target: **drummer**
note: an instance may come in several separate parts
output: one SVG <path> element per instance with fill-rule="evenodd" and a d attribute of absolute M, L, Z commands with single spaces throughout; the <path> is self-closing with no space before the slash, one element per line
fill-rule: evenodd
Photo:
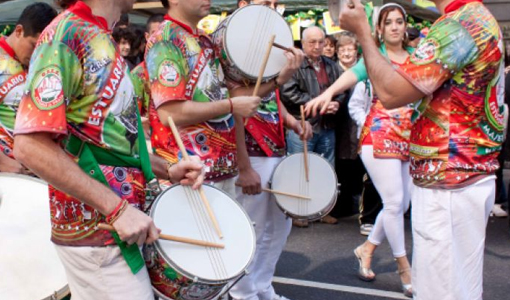
<path fill-rule="evenodd" d="M 14 159 L 13 152 L 13 133 L 17 107 L 20 101 L 22 96 L 26 78 L 26 72 L 39 35 L 50 22 L 57 16 L 57 12 L 50 6 L 46 3 L 38 2 L 30 5 L 25 8 L 19 18 L 12 33 L 7 37 L 0 37 L 0 172 L 17 173 L 27 173 L 27 169 Z"/>
<path fill-rule="evenodd" d="M 287 58 L 287 64 L 277 77 L 261 85 L 258 93 L 263 99 L 254 117 L 248 119 L 245 127 L 241 118 L 236 118 L 236 129 L 238 144 L 238 151 L 239 175 L 236 182 L 236 198 L 246 211 L 255 224 L 256 238 L 256 250 L 254 258 L 248 269 L 248 274 L 239 281 L 230 291 L 230 296 L 236 300 L 283 300 L 288 298 L 276 294 L 272 284 L 272 280 L 277 262 L 284 247 L 292 226 L 292 222 L 278 207 L 275 200 L 271 194 L 261 191 L 261 187 L 267 187 L 272 173 L 285 154 L 285 138 L 283 126 L 308 139 L 312 137 L 312 130 L 310 124 L 306 121 L 306 127 L 302 128 L 300 123 L 287 111 L 280 101 L 278 87 L 288 81 L 300 66 L 304 58 L 303 51 L 292 47 L 286 54 Z M 251 95 L 253 91 L 253 86 L 246 86 L 229 80 L 232 96 Z M 253 0 L 251 4 L 263 4 L 275 9 L 276 1 Z M 237 6 L 242 7 L 248 4 L 245 0 L 240 0 Z"/>
<path fill-rule="evenodd" d="M 59 4 L 67 9 L 44 30 L 39 39 L 27 77 L 27 91 L 21 100 L 15 126 L 15 158 L 49 183 L 52 239 L 66 272 L 73 300 L 92 299 L 154 300 L 149 277 L 138 247 L 145 243 L 155 242 L 159 235 L 158 230 L 150 217 L 138 209 L 145 205 L 145 189 L 152 186 L 145 184 L 153 177 L 143 137 L 140 132 L 135 97 L 126 62 L 121 57 L 110 34 L 112 25 L 125 13 L 132 9 L 134 0 L 61 0 Z M 179 163 L 166 168 L 166 164 L 158 164 L 154 170 L 159 176 L 177 182 L 192 184 L 196 189 L 202 182 L 202 164 L 192 161 Z M 111 224 L 119 235 L 96 229 L 99 222 Z"/>
<path fill-rule="evenodd" d="M 152 146 L 156 153 L 172 163 L 178 161 L 182 156 L 168 126 L 168 117 L 172 117 L 178 128 L 187 152 L 199 156 L 206 165 L 206 179 L 233 197 L 235 196 L 234 178 L 237 174 L 236 138 L 233 115 L 244 117 L 251 117 L 256 111 L 261 99 L 257 97 L 246 96 L 230 97 L 219 61 L 214 53 L 211 40 L 202 32 L 197 29 L 198 22 L 209 13 L 210 1 L 196 0 L 161 0 L 163 6 L 168 9 L 165 20 L 148 41 L 145 59 L 151 88 L 150 121 L 152 132 Z"/>

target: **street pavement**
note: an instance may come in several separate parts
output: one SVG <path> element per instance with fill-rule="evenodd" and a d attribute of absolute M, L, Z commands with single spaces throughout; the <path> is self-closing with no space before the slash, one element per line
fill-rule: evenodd
<path fill-rule="evenodd" d="M 293 228 L 285 249 L 278 263 L 274 281 L 276 292 L 293 300 L 330 300 L 343 299 L 347 300 L 384 299 L 408 299 L 402 295 L 399 277 L 396 272 L 397 268 L 386 240 L 376 251 L 373 259 L 372 268 L 377 275 L 376 281 L 369 283 L 360 280 L 356 277 L 358 264 L 352 250 L 367 238 L 359 234 L 359 227 L 357 216 L 340 219 L 337 225 L 314 223 L 308 228 Z M 484 277 L 484 299 L 495 300 L 510 300 L 510 232 L 508 218 L 497 218 L 491 217 L 488 224 L 485 254 Z M 406 220 L 405 224 L 406 234 L 406 247 L 409 259 L 412 259 L 412 238 L 410 220 Z"/>

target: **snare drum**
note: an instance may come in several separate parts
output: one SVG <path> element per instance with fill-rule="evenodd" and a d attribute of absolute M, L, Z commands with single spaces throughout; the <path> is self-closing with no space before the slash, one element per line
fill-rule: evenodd
<path fill-rule="evenodd" d="M 308 152 L 309 181 L 306 181 L 304 163 L 304 153 L 297 153 L 288 156 L 277 165 L 271 177 L 270 188 L 274 190 L 294 194 L 310 197 L 312 200 L 295 198 L 290 196 L 275 194 L 277 204 L 285 214 L 294 219 L 299 219 L 313 221 L 317 220 L 328 214 L 333 208 L 337 199 L 338 190 L 337 177 L 333 168 L 327 160 L 317 154 Z"/>
<path fill-rule="evenodd" d="M 48 300 L 60 300 L 69 295 L 65 271 L 62 265 L 51 240 L 51 226 L 47 184 L 41 180 L 23 175 L 0 173 L 0 188 L 2 195 L 0 202 L 0 272 L 1 276 L 0 285 L 0 299 L 33 300 L 43 299 Z"/>
<path fill-rule="evenodd" d="M 255 253 L 255 233 L 251 222 L 245 212 L 237 202 L 229 197 L 226 193 L 212 186 L 206 185 L 202 186 L 217 219 L 224 237 L 220 239 L 216 233 L 208 216 L 198 192 L 181 185 L 174 185 L 162 192 L 153 204 L 150 213 L 157 227 L 161 229 L 162 233 L 224 244 L 225 248 L 221 249 L 184 244 L 160 239 L 153 244 L 144 246 L 144 257 L 155 293 L 162 299 L 189 300 L 209 300 L 218 296 L 228 285 L 243 276 Z"/>
<path fill-rule="evenodd" d="M 211 36 L 217 53 L 223 68 L 225 74 L 231 79 L 240 83 L 244 82 L 253 83 L 257 80 L 271 35 L 275 34 L 275 42 L 286 47 L 293 47 L 293 41 L 292 34 L 288 25 L 282 16 L 276 11 L 270 8 L 260 5 L 249 5 L 235 11 L 234 13 L 222 22 Z M 286 63 L 287 59 L 284 54 L 284 50 L 273 47 L 271 51 L 265 71 L 262 79 L 266 81 L 277 76 Z"/>

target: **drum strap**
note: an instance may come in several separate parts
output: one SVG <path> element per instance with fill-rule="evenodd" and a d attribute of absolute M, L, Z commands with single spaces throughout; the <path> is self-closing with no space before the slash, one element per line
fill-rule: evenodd
<path fill-rule="evenodd" d="M 138 158 L 116 153 L 83 141 L 74 134 L 70 134 L 64 142 L 66 151 L 72 155 L 78 157 L 78 164 L 82 170 L 98 181 L 108 186 L 109 185 L 99 166 L 100 165 L 105 165 L 123 167 L 132 167 L 141 169 L 147 182 L 148 187 L 153 186 L 157 181 L 151 167 L 149 156 L 145 140 L 139 133 L 143 133 L 142 123 L 139 112 L 137 110 L 138 126 L 138 131 L 139 135 L 138 140 L 139 151 L 140 157 Z M 144 262 L 137 244 L 128 245 L 120 239 L 117 233 L 111 232 L 113 237 L 132 272 L 135 274 L 144 267 Z M 156 184 L 158 189 L 160 187 Z"/>

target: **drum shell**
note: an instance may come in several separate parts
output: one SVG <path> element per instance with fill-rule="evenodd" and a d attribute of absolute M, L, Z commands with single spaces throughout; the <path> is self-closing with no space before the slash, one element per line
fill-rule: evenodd
<path fill-rule="evenodd" d="M 144 257 L 148 271 L 155 292 L 161 299 L 190 300 L 196 300 L 200 299 L 207 300 L 213 299 L 220 294 L 222 290 L 226 289 L 229 283 L 239 279 L 245 275 L 245 269 L 251 262 L 253 258 L 255 250 L 255 232 L 250 225 L 251 235 L 251 241 L 253 244 L 253 250 L 248 262 L 243 271 L 222 280 L 208 280 L 194 275 L 180 267 L 172 259 L 164 250 L 158 240 L 152 245 L 146 245 L 143 250 Z M 219 191 L 225 195 L 228 199 L 220 199 L 223 201 L 228 201 L 241 211 L 250 224 L 249 218 L 247 214 L 241 206 L 222 191 L 215 187 L 210 185 L 205 184 L 201 186 L 208 195 L 208 189 Z M 168 197 L 164 195 L 173 189 L 181 187 L 180 185 L 173 185 L 161 193 L 154 202 L 149 214 L 157 221 L 154 217 L 155 211 L 158 206 L 158 202 L 165 201 Z M 211 206 L 214 208 L 214 202 L 210 201 Z M 225 239 L 229 238 L 225 234 Z"/>
<path fill-rule="evenodd" d="M 0 284 L 0 298 L 22 300 L 59 300 L 64 299 L 70 295 L 64 270 L 53 244 L 50 239 L 51 235 L 51 228 L 49 202 L 49 195 L 46 182 L 36 178 L 24 175 L 5 173 L 0 173 L 0 188 L 1 192 L 0 209 L 0 244 L 2 248 L 0 252 L 0 274 L 9 274 L 8 278 L 2 277 Z M 14 286 L 14 281 L 19 277 L 18 286 Z M 27 256 L 30 251 L 33 253 Z"/>
<path fill-rule="evenodd" d="M 276 194 L 275 195 L 277 206 L 288 216 L 293 219 L 302 220 L 315 221 L 320 219 L 331 212 L 335 205 L 339 191 L 338 190 L 337 177 L 334 168 L 330 165 L 328 161 L 321 156 L 312 152 L 308 152 L 309 158 L 309 175 L 310 185 L 322 181 L 317 179 L 317 176 L 329 176 L 331 179 L 331 185 L 328 191 L 330 194 L 325 196 L 320 200 L 324 202 L 323 208 L 316 212 L 308 214 L 303 214 L 293 213 L 289 206 L 287 208 L 282 200 L 286 197 Z M 271 177 L 270 187 L 275 190 L 280 191 L 297 194 L 300 194 L 299 188 L 283 188 L 279 186 L 274 177 L 292 160 L 304 161 L 304 153 L 295 153 L 284 158 L 275 168 Z M 298 177 L 304 177 L 304 172 L 291 172 L 290 176 L 285 178 L 290 182 L 298 182 L 303 179 Z M 325 169 L 314 172 L 316 163 L 320 163 Z M 314 201 L 314 196 L 311 200 L 303 200 L 295 199 L 291 201 L 305 201 L 301 203 L 306 203 L 306 201 Z M 316 190 L 322 190 L 319 186 Z M 302 195 L 306 197 L 311 195 Z M 326 201 L 323 199 L 330 199 Z"/>

